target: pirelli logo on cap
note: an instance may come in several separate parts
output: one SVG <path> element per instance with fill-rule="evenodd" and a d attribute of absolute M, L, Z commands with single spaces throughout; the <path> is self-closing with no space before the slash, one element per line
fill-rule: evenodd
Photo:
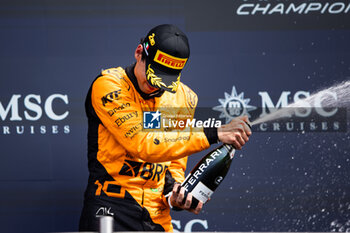
<path fill-rule="evenodd" d="M 170 55 L 159 50 L 157 50 L 157 52 L 153 60 L 160 64 L 173 69 L 181 69 L 185 66 L 187 59 L 188 58 L 178 58 Z"/>

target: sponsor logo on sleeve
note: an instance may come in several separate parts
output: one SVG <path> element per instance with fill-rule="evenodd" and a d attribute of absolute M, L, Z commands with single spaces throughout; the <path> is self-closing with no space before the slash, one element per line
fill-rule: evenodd
<path fill-rule="evenodd" d="M 197 97 L 195 93 L 191 90 L 189 89 L 186 91 L 187 95 L 187 102 L 192 109 L 194 109 L 196 105 L 197 101 Z"/>
<path fill-rule="evenodd" d="M 129 113 L 123 116 L 119 117 L 115 120 L 115 122 L 117 125 L 119 127 L 127 121 L 135 117 L 138 117 L 138 112 L 136 111 Z"/>
<path fill-rule="evenodd" d="M 178 136 L 180 137 L 172 138 L 164 138 L 164 142 L 173 142 L 184 141 L 188 141 L 190 138 L 190 136 Z"/>
<path fill-rule="evenodd" d="M 115 100 L 121 99 L 120 98 L 119 96 L 121 92 L 121 89 L 114 91 L 107 94 L 101 98 L 103 106 L 106 106 L 107 103 L 110 103 L 114 101 Z"/>
<path fill-rule="evenodd" d="M 155 145 L 159 145 L 160 143 L 159 139 L 157 138 L 156 137 L 153 141 Z"/>
<path fill-rule="evenodd" d="M 139 123 L 138 124 L 131 127 L 124 135 L 126 138 L 130 138 L 132 139 L 142 128 L 142 124 L 141 122 Z"/>
<path fill-rule="evenodd" d="M 130 107 L 130 103 L 122 103 L 120 106 L 116 107 L 115 107 L 111 110 L 108 111 L 109 116 L 112 116 L 119 111 L 124 109 Z"/>

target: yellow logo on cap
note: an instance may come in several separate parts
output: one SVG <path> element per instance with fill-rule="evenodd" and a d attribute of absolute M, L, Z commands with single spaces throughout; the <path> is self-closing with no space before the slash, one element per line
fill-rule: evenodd
<path fill-rule="evenodd" d="M 149 39 L 151 46 L 155 45 L 155 41 L 154 38 L 155 34 L 153 32 L 152 35 L 149 36 Z"/>
<path fill-rule="evenodd" d="M 159 50 L 157 50 L 157 52 L 153 60 L 160 64 L 173 69 L 177 69 L 181 70 L 185 65 L 187 60 L 189 59 L 185 58 L 178 58 L 170 55 Z"/>
<path fill-rule="evenodd" d="M 161 86 L 166 87 L 167 87 L 165 83 L 163 81 L 162 83 L 162 78 L 157 76 L 156 75 L 154 71 L 150 66 L 150 63 L 146 72 L 147 81 L 148 79 L 154 87 L 155 86 L 159 88 L 161 88 Z"/>
<path fill-rule="evenodd" d="M 162 80 L 162 78 L 157 76 L 154 71 L 150 66 L 150 64 L 149 64 L 146 72 L 146 76 L 147 80 L 149 80 L 153 86 L 155 86 L 159 88 L 164 87 L 170 89 L 171 89 L 172 92 L 176 92 L 177 91 L 180 80 L 181 73 L 179 75 L 176 82 L 173 81 L 171 85 L 167 86 Z"/>

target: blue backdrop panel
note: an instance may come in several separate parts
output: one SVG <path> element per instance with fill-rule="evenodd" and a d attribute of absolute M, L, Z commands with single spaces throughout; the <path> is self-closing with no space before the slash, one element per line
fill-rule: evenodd
<path fill-rule="evenodd" d="M 1 145 L 0 182 L 0 232 L 28 232 L 77 231 L 84 191 L 88 178 L 86 147 L 87 122 L 84 111 L 84 99 L 91 82 L 100 71 L 105 68 L 128 65 L 134 62 L 133 53 L 140 39 L 153 26 L 164 23 L 176 24 L 188 34 L 191 47 L 191 55 L 181 79 L 199 95 L 199 108 L 211 108 L 222 105 L 218 99 L 228 102 L 241 98 L 261 112 L 268 97 L 275 106 L 284 98 L 289 104 L 299 91 L 310 93 L 350 79 L 350 60 L 349 1 L 339 1 L 331 3 L 324 1 L 260 1 L 256 0 L 190 1 L 82 1 L 16 1 L 0 1 L 0 139 Z M 347 118 L 340 124 L 345 124 L 346 132 L 339 130 L 315 132 L 255 132 L 243 150 L 237 151 L 229 173 L 210 201 L 198 216 L 184 211 L 173 213 L 175 231 L 346 231 L 350 229 L 350 145 Z M 208 150 L 189 157 L 188 172 Z M 296 12 L 287 11 L 292 3 Z M 237 93 L 237 97 L 232 91 L 234 87 Z"/>

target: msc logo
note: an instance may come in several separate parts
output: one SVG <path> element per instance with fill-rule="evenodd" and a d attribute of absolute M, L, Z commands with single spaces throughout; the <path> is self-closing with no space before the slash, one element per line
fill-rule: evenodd
<path fill-rule="evenodd" d="M 41 95 L 37 94 L 29 94 L 23 97 L 23 101 L 21 93 L 12 95 L 8 102 L 6 100 L 0 99 L 0 118 L 1 126 L 0 135 L 25 134 L 33 135 L 37 133 L 46 134 L 51 131 L 52 134 L 57 134 L 61 132 L 68 134 L 70 133 L 70 125 L 64 125 L 62 130 L 58 129 L 62 126 L 56 125 L 61 121 L 66 120 L 69 114 L 69 102 L 68 95 L 64 94 L 59 94 L 52 94 L 45 98 Z M 51 120 L 55 121 L 55 124 L 49 126 L 50 121 L 41 121 L 44 116 L 45 116 Z M 14 122 L 19 123 L 14 125 Z M 25 122 L 26 119 L 29 123 Z M 38 124 L 32 124 L 38 122 Z"/>
<path fill-rule="evenodd" d="M 146 129 L 160 129 L 161 127 L 161 113 L 157 110 L 156 112 L 153 111 L 149 112 L 144 112 L 143 115 L 143 128 Z"/>
<path fill-rule="evenodd" d="M 56 103 L 59 99 L 59 102 L 63 102 L 63 104 L 68 105 L 69 103 L 68 96 L 63 94 L 53 94 L 47 97 L 48 98 L 44 101 L 41 96 L 42 95 L 30 94 L 24 97 L 23 104 L 19 99 L 23 96 L 19 94 L 14 94 L 11 98 L 7 105 L 5 104 L 0 100 L 0 117 L 2 121 L 5 121 L 10 115 L 9 120 L 12 121 L 22 121 L 23 119 L 21 115 L 20 117 L 21 107 L 24 105 L 25 110 L 23 112 L 24 118 L 30 121 L 37 121 L 43 116 L 43 110 L 47 117 L 52 120 L 59 121 L 63 120 L 68 117 L 69 111 L 67 110 L 61 114 L 56 113 L 54 110 L 54 102 Z"/>
<path fill-rule="evenodd" d="M 120 98 L 121 97 L 117 97 L 120 95 L 121 91 L 121 89 L 119 89 L 119 90 L 111 92 L 107 94 L 101 98 L 103 106 L 105 106 L 109 101 L 110 103 L 114 100 L 116 100 Z"/>
<path fill-rule="evenodd" d="M 125 160 L 123 165 L 120 171 L 119 170 L 119 175 L 123 175 L 127 176 L 136 177 L 139 175 L 142 179 L 148 180 L 152 179 L 152 181 L 156 179 L 157 183 L 160 179 L 161 174 L 168 168 L 168 166 L 160 164 L 156 164 L 147 162 L 143 163 L 129 160 Z"/>
<path fill-rule="evenodd" d="M 225 99 L 219 99 L 219 101 L 221 105 L 213 107 L 213 110 L 220 111 L 221 113 L 219 117 L 221 118 L 225 118 L 227 123 L 232 119 L 239 116 L 246 115 L 250 116 L 249 111 L 255 110 L 257 108 L 254 106 L 249 105 L 250 99 L 246 99 L 244 98 L 244 94 L 243 92 L 238 95 L 235 86 L 232 87 L 231 95 L 225 92 Z"/>

